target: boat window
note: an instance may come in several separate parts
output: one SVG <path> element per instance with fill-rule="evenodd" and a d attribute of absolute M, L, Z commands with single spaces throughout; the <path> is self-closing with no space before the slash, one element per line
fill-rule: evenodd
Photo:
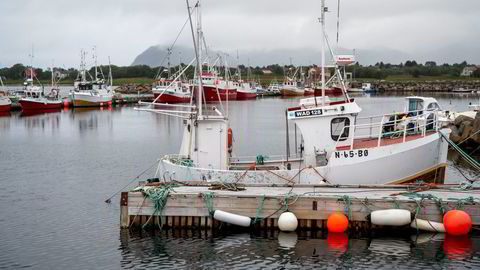
<path fill-rule="evenodd" d="M 422 110 L 423 108 L 423 101 L 421 100 L 414 99 L 410 99 L 409 102 L 408 112 L 409 112 L 413 115 L 411 116 L 416 116 L 417 114 L 422 116 L 423 112 L 419 110 Z"/>
<path fill-rule="evenodd" d="M 350 119 L 346 117 L 338 117 L 340 118 L 336 118 L 332 119 L 331 124 L 331 138 L 335 141 L 345 141 L 348 137 L 349 133 Z"/>
<path fill-rule="evenodd" d="M 428 111 L 439 110 L 440 110 L 440 109 L 439 105 L 435 102 L 432 102 L 434 103 L 429 104 L 427 108 Z"/>

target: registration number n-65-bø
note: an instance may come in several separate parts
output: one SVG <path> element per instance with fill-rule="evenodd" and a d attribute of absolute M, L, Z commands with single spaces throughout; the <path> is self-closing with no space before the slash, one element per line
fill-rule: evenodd
<path fill-rule="evenodd" d="M 335 154 L 335 158 L 344 158 L 363 157 L 367 157 L 368 155 L 369 154 L 367 149 L 363 150 L 359 150 L 341 151 L 336 151 Z"/>

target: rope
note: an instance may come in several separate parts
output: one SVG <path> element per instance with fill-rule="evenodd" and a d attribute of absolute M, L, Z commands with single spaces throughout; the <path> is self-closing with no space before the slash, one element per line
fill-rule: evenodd
<path fill-rule="evenodd" d="M 206 208 L 208 209 L 209 215 L 213 217 L 214 212 L 213 203 L 213 198 L 215 197 L 215 193 L 211 192 L 204 192 L 203 195 L 204 203 Z"/>
<path fill-rule="evenodd" d="M 444 139 L 465 159 L 468 163 L 478 171 L 480 171 L 480 163 L 471 157 L 465 152 L 457 145 L 443 134 L 444 133 L 439 132 Z"/>
<path fill-rule="evenodd" d="M 262 196 L 260 198 L 260 205 L 256 210 L 256 216 L 254 220 L 253 219 L 252 224 L 256 224 L 255 223 L 264 219 L 263 216 L 264 204 L 265 200 L 265 196 L 263 193 Z"/>
<path fill-rule="evenodd" d="M 162 222 L 161 222 L 163 225 L 163 218 L 162 213 L 167 203 L 169 193 L 171 192 L 176 185 L 174 184 L 166 184 L 166 185 L 158 187 L 151 188 L 145 189 L 143 190 L 143 194 L 145 198 L 149 198 L 154 204 L 154 211 L 147 221 L 142 227 L 143 229 L 147 225 L 151 218 L 153 216 L 157 213 L 161 218 Z"/>
<path fill-rule="evenodd" d="M 111 196 L 107 199 L 106 198 L 105 203 L 111 203 L 111 199 L 115 196 L 120 192 L 130 185 L 130 184 L 136 180 L 145 173 L 149 170 L 160 161 L 158 160 L 156 160 L 150 167 L 143 171 L 132 180 Z"/>
<path fill-rule="evenodd" d="M 455 209 L 459 209 L 459 210 L 463 209 L 464 205 L 467 204 L 474 204 L 475 202 L 475 198 L 473 196 L 469 196 L 471 197 L 456 199 L 458 198 L 447 198 L 450 200 L 454 200 L 456 201 L 455 205 Z"/>
<path fill-rule="evenodd" d="M 349 220 L 351 220 L 352 216 L 352 212 L 351 207 L 352 200 L 351 200 L 350 196 L 346 195 L 345 194 L 342 198 L 345 204 L 344 212 L 346 212 Z"/>

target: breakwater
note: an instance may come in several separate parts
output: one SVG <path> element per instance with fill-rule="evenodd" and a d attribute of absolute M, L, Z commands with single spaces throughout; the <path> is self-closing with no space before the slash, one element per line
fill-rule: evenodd
<path fill-rule="evenodd" d="M 462 92 L 480 91 L 480 80 L 443 80 L 421 81 L 389 81 L 380 80 L 371 82 L 374 89 L 381 92 L 439 92 Z M 357 81 L 352 84 L 353 87 L 361 87 L 361 82 Z"/>

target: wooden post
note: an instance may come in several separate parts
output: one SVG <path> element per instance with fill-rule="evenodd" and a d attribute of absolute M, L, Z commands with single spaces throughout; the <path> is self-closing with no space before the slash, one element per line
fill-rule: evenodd
<path fill-rule="evenodd" d="M 123 230 L 124 229 L 129 227 L 129 222 L 128 203 L 128 192 L 123 192 L 121 193 L 120 206 L 120 226 Z"/>

